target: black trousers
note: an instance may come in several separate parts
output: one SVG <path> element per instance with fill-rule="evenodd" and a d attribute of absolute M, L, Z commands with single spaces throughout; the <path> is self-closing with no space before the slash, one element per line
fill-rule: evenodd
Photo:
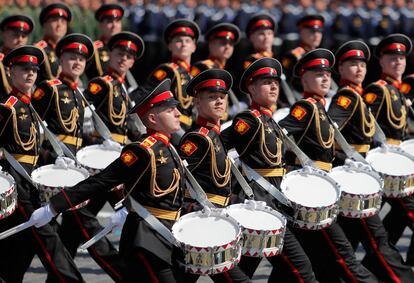
<path fill-rule="evenodd" d="M 409 227 L 413 232 L 414 230 L 414 195 L 400 199 L 390 198 L 385 198 L 385 200 L 391 205 L 391 209 L 388 214 L 384 217 L 383 222 L 385 228 L 388 233 L 390 242 L 395 245 L 401 237 L 406 227 Z M 411 240 L 409 248 L 407 252 L 407 259 L 406 263 L 409 265 L 414 266 L 414 232 L 411 236 Z"/>
<path fill-rule="evenodd" d="M 358 282 L 378 282 L 379 279 L 357 261 L 352 247 L 339 224 L 334 223 L 327 228 L 315 231 L 293 228 L 292 229 L 312 263 L 313 269 L 316 275 L 317 280 L 322 283 L 347 282 L 357 283 Z"/>
<path fill-rule="evenodd" d="M 316 282 L 315 276 L 313 272 L 311 262 L 292 232 L 287 227 L 284 239 L 284 245 L 281 255 L 265 258 L 272 264 L 275 274 L 271 282 L 288 282 L 292 283 L 297 282 L 303 283 Z M 248 276 L 252 278 L 262 259 L 263 258 L 242 256 L 242 258 L 239 264 L 240 269 Z"/>
<path fill-rule="evenodd" d="M 244 283 L 251 282 L 250 278 L 246 276 L 242 270 L 237 266 L 236 267 L 228 271 L 218 274 L 208 276 L 212 279 L 213 282 L 220 283 Z M 185 275 L 184 282 L 187 283 L 196 283 L 200 276 L 198 275 L 186 273 Z"/>
<path fill-rule="evenodd" d="M 373 273 L 381 280 L 387 282 L 414 282 L 414 274 L 410 267 L 405 264 L 398 250 L 394 245 L 389 243 L 388 235 L 382 222 L 378 215 L 377 215 L 362 219 L 354 218 L 350 218 L 339 216 L 338 221 L 355 251 L 360 242 L 361 242 L 366 252 L 366 256 L 362 262 L 364 266 L 368 268 Z"/>
<path fill-rule="evenodd" d="M 7 283 L 22 282 L 25 273 L 29 267 L 35 254 L 37 254 L 48 273 L 48 277 L 47 282 L 84 282 L 83 278 L 69 253 L 65 248 L 59 236 L 50 224 L 38 228 L 32 227 L 5 239 L 0 241 L 0 249 L 3 255 L 0 259 L 0 275 Z M 18 196 L 18 207 L 12 215 L 0 221 L 0 231 L 6 230 L 28 220 L 35 209 L 40 208 L 40 203 L 37 189 L 35 188 L 12 169 L 7 166 L 9 164 L 1 164 L 5 170 L 12 174 L 17 184 Z"/>

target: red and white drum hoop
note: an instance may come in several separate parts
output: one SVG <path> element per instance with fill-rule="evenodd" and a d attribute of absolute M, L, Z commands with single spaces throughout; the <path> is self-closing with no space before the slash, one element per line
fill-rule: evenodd
<path fill-rule="evenodd" d="M 3 219 L 9 216 L 14 212 L 17 207 L 17 195 L 16 184 L 14 178 L 8 173 L 0 170 L 0 219 Z"/>

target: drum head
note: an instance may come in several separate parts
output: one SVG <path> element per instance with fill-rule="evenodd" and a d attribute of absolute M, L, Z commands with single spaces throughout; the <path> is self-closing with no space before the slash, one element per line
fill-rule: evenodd
<path fill-rule="evenodd" d="M 285 176 L 282 182 L 281 187 L 282 191 L 286 197 L 290 200 L 303 206 L 310 207 L 329 206 L 337 202 L 339 196 L 339 192 L 335 186 L 330 182 L 326 179 L 320 176 L 311 174 L 291 174 L 295 172 L 294 171 Z"/>
<path fill-rule="evenodd" d="M 355 194 L 373 194 L 379 192 L 381 189 L 381 184 L 380 180 L 369 174 L 362 171 L 351 170 L 347 170 L 343 167 L 339 167 L 330 172 L 329 174 L 334 180 L 340 184 L 342 190 L 348 193 Z"/>
<path fill-rule="evenodd" d="M 212 213 L 208 216 L 200 211 L 187 214 L 181 217 L 177 223 L 172 226 L 172 231 L 177 240 L 183 243 L 196 247 L 206 247 L 221 246 L 229 243 L 235 240 L 240 232 L 240 228 L 235 220 L 219 213 Z"/>
<path fill-rule="evenodd" d="M 109 149 L 101 145 L 94 145 L 88 146 L 83 148 L 77 152 L 76 157 L 81 164 L 89 168 L 101 170 L 106 168 L 110 164 L 120 156 L 120 152 L 113 149 Z"/>
<path fill-rule="evenodd" d="M 414 139 L 410 139 L 410 140 L 405 141 L 400 144 L 400 146 L 403 150 L 412 155 L 414 155 Z"/>
<path fill-rule="evenodd" d="M 372 150 L 367 153 L 366 160 L 370 163 L 374 170 L 388 175 L 395 176 L 405 176 L 414 173 L 414 163 L 413 159 L 407 156 L 400 152 L 390 149 L 386 151 L 379 148 Z"/>
<path fill-rule="evenodd" d="M 241 226 L 249 229 L 260 230 L 276 230 L 282 228 L 284 225 L 284 221 L 279 217 L 269 211 L 265 210 L 254 210 L 249 208 L 245 205 L 242 204 L 230 205 L 226 210 L 228 214 L 239 222 Z"/>
<path fill-rule="evenodd" d="M 12 175 L 9 175 L 3 172 L 0 172 L 0 193 L 3 193 L 10 189 L 13 185 L 15 183 L 13 177 L 10 176 Z"/>
<path fill-rule="evenodd" d="M 70 167 L 66 169 L 59 167 L 55 165 L 48 165 L 40 167 L 32 172 L 32 177 L 35 182 L 42 185 L 50 187 L 71 187 L 84 180 L 89 176 L 88 172 L 82 168 Z"/>
<path fill-rule="evenodd" d="M 273 115 L 273 120 L 275 120 L 277 122 L 281 121 L 283 119 L 287 116 L 288 116 L 289 112 L 290 112 L 290 108 L 286 107 L 282 108 L 281 108 L 275 111 Z"/>

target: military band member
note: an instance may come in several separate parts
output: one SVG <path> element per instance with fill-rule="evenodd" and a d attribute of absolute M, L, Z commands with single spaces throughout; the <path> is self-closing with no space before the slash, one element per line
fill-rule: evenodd
<path fill-rule="evenodd" d="M 220 124 L 220 119 L 226 110 L 227 98 L 227 94 L 232 85 L 232 77 L 228 72 L 220 69 L 210 69 L 202 72 L 191 80 L 186 89 L 187 94 L 193 96 L 198 115 L 194 125 L 185 134 L 178 145 L 180 157 L 189 163 L 188 167 L 198 182 L 207 194 L 207 198 L 217 207 L 226 207 L 229 203 L 232 190 L 232 184 L 230 167 L 230 163 L 227 156 L 227 152 L 221 139 Z M 229 282 L 228 276 L 236 282 L 250 282 L 250 279 L 237 267 L 229 271 L 211 276 L 214 282 Z M 187 194 L 189 202 L 189 211 L 194 210 L 199 210 L 202 208 Z M 199 276 L 193 275 L 186 275 L 190 278 L 186 282 L 196 282 Z"/>
<path fill-rule="evenodd" d="M 184 180 L 182 164 L 173 156 L 170 140 L 171 134 L 180 129 L 180 113 L 176 107 L 178 103 L 171 91 L 171 80 L 165 80 L 151 92 L 144 96 L 132 111 L 138 113 L 149 132 L 140 141 L 125 146 L 119 158 L 100 173 L 89 178 L 70 189 L 66 189 L 51 199 L 50 204 L 38 210 L 32 218 L 36 221 L 36 225 L 40 226 L 50 221 L 54 214 L 62 212 L 76 204 L 96 195 L 103 193 L 124 182 L 127 190 L 131 192 L 130 196 L 132 207 L 124 225 L 121 237 L 120 249 L 128 264 L 128 276 L 124 281 L 129 282 L 158 282 L 167 283 L 182 282 L 182 272 L 176 265 L 176 259 L 173 253 L 173 246 L 157 232 L 134 211 L 135 203 L 139 202 L 163 224 L 170 230 L 175 221 L 179 218 L 184 198 Z"/>
<path fill-rule="evenodd" d="M 62 3 L 54 3 L 43 8 L 39 16 L 39 20 L 43 30 L 43 39 L 37 43 L 35 45 L 43 50 L 45 55 L 45 62 L 42 64 L 39 72 L 37 81 L 38 83 L 44 80 L 51 80 L 56 78 L 59 74 L 59 61 L 56 55 L 56 45 L 59 40 L 65 36 L 68 30 L 68 25 L 71 21 L 72 17 L 72 13 L 67 5 Z"/>
<path fill-rule="evenodd" d="M 294 76 L 300 77 L 304 89 L 303 98 L 293 105 L 288 116 L 280 121 L 280 125 L 287 130 L 304 153 L 321 169 L 327 171 L 331 170 L 334 157 L 334 130 L 328 119 L 325 109 L 325 97 L 330 88 L 332 67 L 335 61 L 335 56 L 327 49 L 315 49 L 302 57 L 294 67 Z M 375 276 L 361 265 L 356 259 L 353 249 L 340 226 L 335 221 L 329 227 L 314 231 L 292 228 L 310 259 L 317 278 L 319 282 L 337 282 L 341 280 L 348 282 L 377 282 Z M 287 164 L 300 167 L 298 160 L 294 158 L 293 154 L 288 154 L 287 159 Z"/>
<path fill-rule="evenodd" d="M 131 95 L 134 100 L 138 102 L 141 94 L 150 89 L 166 78 L 170 78 L 172 82 L 172 91 L 177 99 L 180 103 L 178 107 L 181 113 L 180 121 L 184 130 L 188 129 L 193 124 L 192 112 L 193 102 L 193 98 L 185 93 L 184 88 L 191 78 L 191 57 L 196 49 L 196 45 L 200 32 L 197 24 L 192 21 L 183 19 L 179 19 L 172 22 L 168 25 L 164 33 L 164 39 L 172 56 L 172 62 L 159 65 L 151 74 L 145 84 L 141 86 L 138 90 Z"/>
<path fill-rule="evenodd" d="M 213 69 L 211 68 L 225 69 L 227 61 L 232 55 L 234 50 L 234 46 L 237 45 L 240 39 L 240 31 L 235 25 L 227 23 L 223 23 L 215 26 L 208 31 L 206 35 L 206 38 L 208 42 L 209 54 L 209 58 L 205 60 L 200 61 L 193 64 L 191 68 L 191 75 L 194 77 L 204 70 Z M 221 120 L 224 121 L 228 120 L 229 114 L 227 108 Z"/>
<path fill-rule="evenodd" d="M 3 45 L 0 54 L 0 91 L 8 94 L 11 90 L 9 83 L 8 73 L 2 62 L 5 56 L 13 49 L 27 44 L 29 35 L 34 29 L 34 25 L 33 20 L 29 17 L 22 15 L 12 15 L 3 19 L 0 24 L 1 35 L 3 40 Z"/>
<path fill-rule="evenodd" d="M 122 31 L 122 19 L 124 15 L 124 9 L 121 5 L 117 4 L 103 4 L 95 13 L 95 18 L 99 25 L 99 29 L 101 33 L 99 40 L 94 41 L 95 52 L 93 58 L 88 64 L 85 72 L 89 80 L 99 76 L 103 76 L 106 71 L 109 61 L 109 57 L 108 42 L 112 36 Z"/>
<path fill-rule="evenodd" d="M 283 145 L 280 132 L 272 118 L 271 106 L 277 101 L 279 90 L 279 85 L 282 68 L 279 62 L 272 58 L 262 58 L 251 64 L 242 75 L 240 89 L 251 96 L 252 102 L 250 109 L 236 115 L 231 126 L 223 132 L 224 142 L 228 149 L 235 147 L 242 161 L 253 168 L 275 186 L 279 188 L 285 169 L 283 155 Z M 316 282 L 310 260 L 288 227 L 285 235 L 282 255 L 266 258 L 277 271 L 277 278 L 282 282 Z M 279 208 L 273 196 L 252 181 L 251 185 L 257 201 L 265 201 L 267 205 L 275 209 Z M 251 278 L 261 262 L 261 258 L 243 256 L 239 264 L 240 268 Z"/>
<path fill-rule="evenodd" d="M 36 168 L 40 147 L 39 125 L 33 113 L 29 107 L 32 89 L 36 79 L 38 67 L 44 59 L 42 51 L 34 46 L 22 46 L 10 52 L 4 59 L 4 64 L 10 69 L 12 90 L 10 94 L 2 93 L 0 109 L 2 118 L 0 122 L 1 126 L 0 139 L 1 146 L 8 150 L 29 174 Z M 22 282 L 24 274 L 29 267 L 35 253 L 39 256 L 42 263 L 48 272 L 50 282 L 83 282 L 82 277 L 75 264 L 55 231 L 49 224 L 40 228 L 31 228 L 23 232 L 0 241 L 1 250 L 9 255 L 9 257 L 2 257 L 0 267 L 0 275 L 8 282 Z M 29 219 L 33 211 L 40 207 L 39 194 L 38 190 L 18 173 L 7 160 L 1 160 L 1 165 L 3 169 L 11 174 L 17 183 L 17 194 L 18 207 L 13 214 L 0 222 L 0 230 L 3 231 Z"/>
<path fill-rule="evenodd" d="M 339 128 L 346 139 L 356 150 L 364 156 L 369 149 L 375 130 L 374 117 L 369 111 L 363 100 L 362 95 L 363 91 L 362 84 L 367 70 L 366 65 L 370 58 L 370 51 L 368 46 L 364 43 L 360 41 L 349 41 L 341 46 L 337 51 L 335 55 L 337 64 L 335 66 L 340 75 L 340 88 L 337 93 L 332 99 L 328 113 L 332 120 L 337 123 Z M 338 215 L 338 222 L 341 226 L 355 251 L 360 241 L 363 245 L 367 255 L 362 263 L 381 280 L 385 281 L 410 282 L 414 280 L 414 273 L 412 273 L 411 268 L 405 265 L 398 250 L 394 246 L 389 244 L 388 235 L 378 214 L 364 218 L 351 218 Z M 345 155 L 340 149 L 336 148 L 335 163 L 339 165 L 343 165 L 345 160 Z"/>

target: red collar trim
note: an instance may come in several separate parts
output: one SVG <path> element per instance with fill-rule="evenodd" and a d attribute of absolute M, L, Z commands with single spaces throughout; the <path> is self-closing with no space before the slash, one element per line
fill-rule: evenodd
<path fill-rule="evenodd" d="M 69 86 L 73 91 L 77 90 L 78 84 L 78 82 L 73 80 L 69 75 L 62 73 L 59 75 L 59 79 L 64 83 Z"/>
<path fill-rule="evenodd" d="M 256 102 L 252 102 L 251 107 L 253 109 L 257 110 L 261 113 L 269 117 L 273 117 L 273 112 L 269 108 L 258 105 Z"/>
<path fill-rule="evenodd" d="M 172 59 L 173 63 L 174 63 L 180 66 L 186 70 L 188 72 L 190 72 L 191 68 L 191 65 L 182 60 L 177 58 L 174 58 Z"/>
<path fill-rule="evenodd" d="M 43 39 L 54 51 L 56 47 L 56 44 L 58 43 L 54 43 L 51 38 L 47 37 L 49 36 L 44 36 Z"/>
<path fill-rule="evenodd" d="M 386 81 L 388 83 L 392 85 L 398 89 L 400 89 L 402 83 L 401 81 L 396 79 L 391 76 L 384 73 L 381 75 L 381 79 Z"/>
<path fill-rule="evenodd" d="M 156 131 L 152 129 L 147 129 L 147 133 L 159 141 L 163 142 L 166 146 L 169 146 L 170 144 L 170 135 L 165 134 L 159 131 Z"/>
<path fill-rule="evenodd" d="M 342 87 L 347 86 L 351 88 L 359 94 L 361 95 L 363 94 L 363 90 L 362 85 L 358 85 L 348 80 L 341 79 L 340 82 L 340 86 Z"/>
<path fill-rule="evenodd" d="M 221 133 L 220 128 L 220 121 L 216 122 L 218 123 L 213 123 L 206 119 L 206 118 L 199 116 L 198 115 L 196 122 L 197 125 L 207 128 L 207 129 L 215 131 L 218 135 L 219 134 Z"/>
<path fill-rule="evenodd" d="M 319 102 L 324 106 L 326 105 L 326 101 L 325 98 L 313 93 L 304 92 L 303 95 L 305 99 L 308 98 L 312 98 Z"/>
<path fill-rule="evenodd" d="M 22 92 L 13 86 L 10 94 L 18 98 L 23 102 L 27 104 L 30 104 L 31 100 L 31 95 L 30 93 L 26 93 L 26 94 Z"/>
<path fill-rule="evenodd" d="M 109 65 L 107 69 L 108 70 L 108 74 L 112 77 L 119 81 L 122 85 L 125 81 L 125 75 L 123 76 L 121 75 L 112 68 Z"/>

